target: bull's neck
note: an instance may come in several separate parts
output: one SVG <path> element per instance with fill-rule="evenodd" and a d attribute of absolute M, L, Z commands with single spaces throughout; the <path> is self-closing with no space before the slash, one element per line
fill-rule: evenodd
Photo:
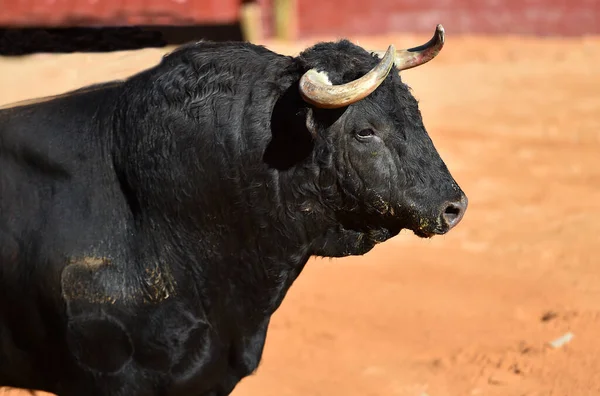
<path fill-rule="evenodd" d="M 163 247 L 155 256 L 168 252 L 168 265 L 180 266 L 182 274 L 191 275 L 189 281 L 201 288 L 207 279 L 227 279 L 241 284 L 216 293 L 241 293 L 254 286 L 268 300 L 257 304 L 267 310 L 274 310 L 289 287 L 311 255 L 312 243 L 325 232 L 325 214 L 319 209 L 313 167 L 303 165 L 312 151 L 310 136 L 303 127 L 295 131 L 292 125 L 304 125 L 302 118 L 281 126 L 273 125 L 273 134 L 260 130 L 245 130 L 244 125 L 224 127 L 217 132 L 200 128 L 188 119 L 168 118 L 148 113 L 141 104 L 121 103 L 119 109 L 114 141 L 115 169 L 136 222 L 140 240 L 152 241 L 152 245 Z M 283 115 L 296 113 L 290 111 L 281 111 Z"/>

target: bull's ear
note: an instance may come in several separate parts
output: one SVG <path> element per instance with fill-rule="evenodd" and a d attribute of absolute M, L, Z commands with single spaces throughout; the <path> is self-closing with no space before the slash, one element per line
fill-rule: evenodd
<path fill-rule="evenodd" d="M 317 124 L 315 120 L 315 116 L 313 107 L 308 107 L 306 111 L 306 117 L 305 124 L 307 129 L 310 133 L 312 135 L 313 139 L 316 138 L 318 133 L 317 128 Z"/>
<path fill-rule="evenodd" d="M 306 108 L 305 113 L 305 126 L 313 139 L 317 137 L 320 130 L 322 134 L 335 124 L 342 116 L 349 107 L 334 109 L 321 109 L 309 105 Z"/>
<path fill-rule="evenodd" d="M 312 151 L 317 131 L 318 124 L 315 120 L 314 110 L 301 100 L 296 87 L 290 87 L 277 101 L 271 115 L 271 139 L 264 152 L 264 161 L 271 167 L 282 170 L 287 169 L 306 159 Z"/>

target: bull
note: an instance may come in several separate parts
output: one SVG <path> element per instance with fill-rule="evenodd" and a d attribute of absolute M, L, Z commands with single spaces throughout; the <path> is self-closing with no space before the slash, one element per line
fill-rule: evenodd
<path fill-rule="evenodd" d="M 413 68 L 434 58 L 444 45 L 444 30 L 439 24 L 432 39 L 420 47 L 397 51 L 392 44 L 385 52 L 370 52 L 346 40 L 318 43 L 292 58 L 249 43 L 201 42 L 180 46 L 154 66 L 124 80 L 96 85 L 55 97 L 7 106 L 0 113 L 0 385 L 44 390 L 63 396 L 176 396 L 183 395 L 228 396 L 241 379 L 257 371 L 271 317 L 311 256 L 338 257 L 363 254 L 407 228 L 423 239 L 447 232 L 461 222 L 468 200 L 441 159 L 425 129 L 417 102 L 396 71 Z"/>

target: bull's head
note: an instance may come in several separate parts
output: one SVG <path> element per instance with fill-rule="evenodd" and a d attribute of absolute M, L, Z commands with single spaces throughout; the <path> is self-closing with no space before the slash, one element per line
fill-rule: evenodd
<path fill-rule="evenodd" d="M 336 230 L 330 230 L 316 250 L 316 254 L 330 256 L 364 253 L 377 243 L 396 235 L 402 228 L 411 229 L 417 236 L 426 237 L 446 233 L 460 222 L 467 207 L 467 198 L 453 178 L 435 148 L 424 127 L 417 102 L 397 73 L 390 73 L 394 65 L 397 70 L 404 70 L 426 63 L 438 54 L 444 43 L 444 29 L 438 24 L 434 37 L 427 43 L 419 47 L 397 51 L 391 45 L 385 53 L 371 53 L 346 41 L 319 44 L 303 52 L 298 59 L 302 62 L 305 71 L 299 83 L 300 96 L 309 105 L 306 115 L 307 128 L 315 138 L 315 148 L 330 155 L 326 170 L 320 174 L 321 186 L 336 193 L 331 197 L 329 209 L 338 224 Z M 333 243 L 332 238 L 341 243 Z"/>

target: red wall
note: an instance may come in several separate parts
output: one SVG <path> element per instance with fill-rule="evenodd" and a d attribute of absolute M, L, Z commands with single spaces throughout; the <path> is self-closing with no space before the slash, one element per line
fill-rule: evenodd
<path fill-rule="evenodd" d="M 239 16 L 239 0 L 0 0 L 0 25 L 7 26 L 25 26 L 29 25 L 46 26 L 56 26 L 67 25 L 71 26 L 94 25 L 149 25 L 156 24 L 171 25 L 217 23 L 228 23 L 235 22 Z"/>
<path fill-rule="evenodd" d="M 319 35 L 379 34 L 389 32 L 408 32 L 431 33 L 437 23 L 442 23 L 449 33 L 536 34 L 567 35 L 600 34 L 600 0 L 399 0 L 313 0 L 298 0 L 298 28 L 300 36 Z"/>
<path fill-rule="evenodd" d="M 442 23 L 450 34 L 473 33 L 577 35 L 584 34 L 600 34 L 600 0 L 370 0 L 297 0 L 298 36 L 303 37 L 317 35 L 347 36 L 359 34 L 379 34 L 391 32 L 408 32 L 431 33 L 437 23 Z M 23 25 L 96 25 L 101 24 L 118 25 L 141 24 L 187 25 L 213 23 L 229 23 L 238 20 L 240 0 L 0 0 L 0 25 L 8 26 Z M 254 0 L 263 6 L 265 29 L 267 34 L 272 33 L 272 0 Z"/>

